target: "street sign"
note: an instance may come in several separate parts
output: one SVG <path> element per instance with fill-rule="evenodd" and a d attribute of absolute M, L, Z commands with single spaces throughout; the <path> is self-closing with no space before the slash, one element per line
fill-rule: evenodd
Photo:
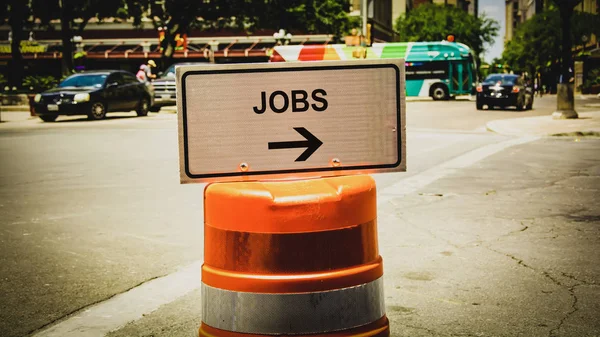
<path fill-rule="evenodd" d="M 404 59 L 388 60 L 336 61 L 293 63 L 235 64 L 203 66 L 181 66 L 177 68 L 177 99 L 181 182 L 238 181 L 274 179 L 297 177 L 316 177 L 364 173 L 406 171 Z"/>

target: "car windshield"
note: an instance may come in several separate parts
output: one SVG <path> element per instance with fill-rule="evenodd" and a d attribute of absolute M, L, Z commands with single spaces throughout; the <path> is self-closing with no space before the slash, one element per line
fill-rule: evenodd
<path fill-rule="evenodd" d="M 484 81 L 484 83 L 490 83 L 494 84 L 499 82 L 501 84 L 506 84 L 513 85 L 517 77 L 508 75 L 489 75 Z"/>
<path fill-rule="evenodd" d="M 67 87 L 102 87 L 108 75 L 104 74 L 87 74 L 83 75 L 75 75 L 65 79 L 62 83 L 58 86 L 62 88 Z"/>
<path fill-rule="evenodd" d="M 171 65 L 169 68 L 167 68 L 161 76 L 161 78 L 167 79 L 171 79 L 175 78 L 175 69 L 177 66 L 188 65 L 202 64 L 206 65 L 209 64 L 210 66 L 210 63 L 203 63 L 197 62 L 199 63 L 179 63 Z"/>
<path fill-rule="evenodd" d="M 175 64 L 173 64 L 165 71 L 161 77 L 162 78 L 174 78 L 175 76 Z"/>

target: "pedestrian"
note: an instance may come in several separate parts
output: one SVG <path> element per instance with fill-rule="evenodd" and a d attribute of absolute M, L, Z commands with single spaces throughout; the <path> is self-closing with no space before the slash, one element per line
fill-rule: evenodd
<path fill-rule="evenodd" d="M 138 71 L 136 74 L 136 78 L 141 82 L 145 82 L 144 83 L 148 82 L 147 71 L 146 72 L 147 65 L 145 64 L 141 64 Z"/>
<path fill-rule="evenodd" d="M 156 78 L 156 74 L 153 74 L 152 69 L 152 68 L 156 68 L 156 64 L 153 60 L 149 60 L 147 63 L 146 72 L 146 76 L 148 80 L 149 81 L 150 81 Z"/>

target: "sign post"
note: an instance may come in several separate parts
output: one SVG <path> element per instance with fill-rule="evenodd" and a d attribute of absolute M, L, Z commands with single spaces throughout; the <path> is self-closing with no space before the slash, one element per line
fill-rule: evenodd
<path fill-rule="evenodd" d="M 181 182 L 242 181 L 296 177 L 318 177 L 365 173 L 406 171 L 405 130 L 404 60 L 393 60 L 333 61 L 326 62 L 218 65 L 206 66 L 182 66 L 177 68 L 180 164 Z"/>

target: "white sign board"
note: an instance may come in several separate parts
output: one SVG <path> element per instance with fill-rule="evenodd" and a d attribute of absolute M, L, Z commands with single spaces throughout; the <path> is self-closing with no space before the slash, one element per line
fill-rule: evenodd
<path fill-rule="evenodd" d="M 406 171 L 405 130 L 404 59 L 387 60 L 336 61 L 292 63 L 237 64 L 202 66 L 182 66 L 177 68 L 177 96 L 179 129 L 180 173 L 182 182 L 235 181 L 259 180 L 295 177 L 314 177 L 363 173 Z"/>

